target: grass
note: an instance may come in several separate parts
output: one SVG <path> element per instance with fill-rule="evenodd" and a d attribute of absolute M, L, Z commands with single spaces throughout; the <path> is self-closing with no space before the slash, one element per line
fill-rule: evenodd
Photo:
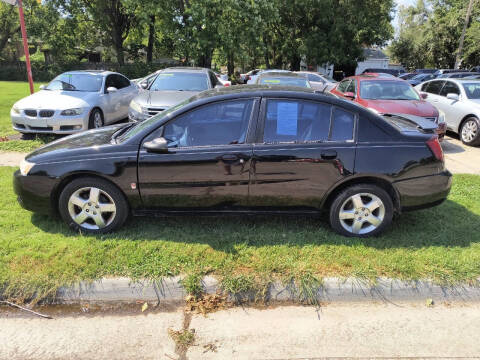
<path fill-rule="evenodd" d="M 19 133 L 13 130 L 10 115 L 10 110 L 14 103 L 24 97 L 30 95 L 28 82 L 0 81 L 0 94 L 2 94 L 2 99 L 0 103 L 0 150 L 9 151 L 29 152 L 48 142 L 52 141 L 53 136 L 43 135 L 32 136 L 32 139 L 28 140 L 18 139 L 9 140 L 8 138 L 13 135 L 19 135 Z M 38 91 L 40 84 L 35 84 L 35 90 Z"/>
<path fill-rule="evenodd" d="M 84 280 L 92 280 L 110 276 L 154 279 L 181 274 L 188 275 L 184 282 L 189 291 L 198 292 L 201 275 L 212 274 L 220 277 L 224 289 L 231 292 L 240 292 L 255 289 L 261 292 L 271 280 L 297 281 L 301 297 L 310 298 L 308 288 L 320 283 L 325 276 L 354 277 L 372 281 L 379 277 L 390 277 L 408 280 L 428 278 L 440 283 L 472 282 L 480 276 L 480 177 L 472 175 L 455 175 L 453 188 L 449 199 L 439 207 L 421 211 L 403 214 L 382 237 L 368 239 L 346 238 L 333 233 L 325 220 L 303 217 L 208 217 L 136 218 L 131 220 L 117 233 L 100 236 L 83 236 L 70 230 L 59 220 L 25 211 L 17 204 L 11 183 L 13 168 L 0 167 L 0 185 L 3 190 L 0 195 L 0 289 L 9 297 L 45 296 L 52 293 L 60 286 Z"/>

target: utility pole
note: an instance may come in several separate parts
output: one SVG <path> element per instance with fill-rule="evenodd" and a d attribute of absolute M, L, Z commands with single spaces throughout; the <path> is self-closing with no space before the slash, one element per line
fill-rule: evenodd
<path fill-rule="evenodd" d="M 469 4 L 468 6 L 463 29 L 460 39 L 454 68 L 457 69 L 459 68 L 462 62 L 463 50 L 465 34 L 469 24 L 472 10 L 475 0 L 469 0 Z"/>

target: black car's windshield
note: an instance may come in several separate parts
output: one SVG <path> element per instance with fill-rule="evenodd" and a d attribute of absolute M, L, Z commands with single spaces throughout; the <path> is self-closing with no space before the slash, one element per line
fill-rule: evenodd
<path fill-rule="evenodd" d="M 370 80 L 366 81 L 360 81 L 360 94 L 361 98 L 365 99 L 369 99 L 396 100 L 420 100 L 418 93 L 413 89 L 411 85 L 402 81 L 378 80 Z"/>
<path fill-rule="evenodd" d="M 168 90 L 181 91 L 201 91 L 209 89 L 208 82 L 208 77 L 206 73 L 180 72 L 166 72 L 161 72 L 152 84 L 149 90 L 154 91 Z"/>
<path fill-rule="evenodd" d="M 463 86 L 466 94 L 469 99 L 480 99 L 480 82 L 473 82 L 471 83 L 463 83 Z"/>
<path fill-rule="evenodd" d="M 417 75 L 410 79 L 413 80 L 419 80 L 419 81 L 424 79 L 431 76 L 429 75 L 431 74 L 427 74 L 423 73 Z"/>
<path fill-rule="evenodd" d="M 45 88 L 45 90 L 76 91 L 93 92 L 97 92 L 101 89 L 103 81 L 103 76 L 99 75 L 89 74 L 75 74 L 65 73 L 58 76 L 48 84 Z"/>
<path fill-rule="evenodd" d="M 116 139 L 116 143 L 120 143 L 134 136 L 158 121 L 190 102 L 190 98 L 184 101 L 163 111 L 152 117 L 142 122 L 140 122 L 131 127 L 124 133 Z"/>
<path fill-rule="evenodd" d="M 293 77 L 288 77 L 281 76 L 277 77 L 261 77 L 258 84 L 276 85 L 293 86 L 309 88 L 311 87 L 307 80 L 308 79 Z"/>

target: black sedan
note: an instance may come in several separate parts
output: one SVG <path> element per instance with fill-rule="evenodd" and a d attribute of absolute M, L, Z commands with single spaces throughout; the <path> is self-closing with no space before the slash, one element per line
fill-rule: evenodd
<path fill-rule="evenodd" d="M 430 123 L 393 115 L 381 117 L 350 102 L 318 94 L 312 91 L 274 86 L 241 86 L 206 91 L 141 123 L 112 126 L 60 139 L 28 155 L 14 176 L 15 191 L 22 206 L 31 211 L 57 213 L 74 229 L 89 233 L 103 233 L 119 228 L 131 213 L 135 215 L 221 213 L 284 213 L 291 212 L 313 214 L 327 210 L 333 230 L 343 235 L 364 237 L 379 234 L 389 225 L 394 214 L 409 209 L 423 208 L 441 203 L 448 195 L 451 185 L 451 174 L 445 169 L 442 150 Z"/>

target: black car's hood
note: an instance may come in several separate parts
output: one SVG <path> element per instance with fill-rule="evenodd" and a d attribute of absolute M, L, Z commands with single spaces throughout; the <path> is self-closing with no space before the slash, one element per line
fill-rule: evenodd
<path fill-rule="evenodd" d="M 26 160 L 37 163 L 48 161 L 56 161 L 60 160 L 64 161 L 68 161 L 71 156 L 92 153 L 97 153 L 100 151 L 105 151 L 105 147 L 110 147 L 115 145 L 112 141 L 112 134 L 128 124 L 120 124 L 99 129 L 91 130 L 59 139 L 44 146 L 27 155 Z"/>

